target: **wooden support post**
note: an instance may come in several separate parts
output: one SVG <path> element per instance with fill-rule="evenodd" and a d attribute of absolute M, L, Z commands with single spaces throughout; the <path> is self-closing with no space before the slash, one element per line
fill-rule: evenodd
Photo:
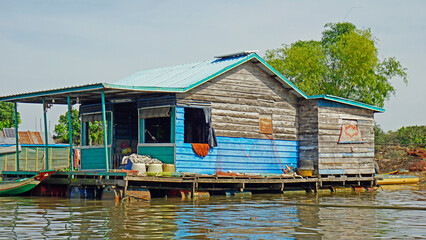
<path fill-rule="evenodd" d="M 244 182 L 242 183 L 241 184 L 240 192 L 244 192 L 245 187 L 245 183 Z"/>
<path fill-rule="evenodd" d="M 19 144 L 18 137 L 19 139 L 18 130 L 18 117 L 17 106 L 17 102 L 15 102 L 14 107 L 15 126 L 15 134 L 16 152 L 16 156 L 15 160 L 16 162 L 15 167 L 17 172 L 18 171 L 20 170 L 19 161 Z"/>
<path fill-rule="evenodd" d="M 69 138 L 69 143 L 70 151 L 69 156 L 70 160 L 69 165 L 70 163 L 71 171 L 75 170 L 74 169 L 73 162 L 73 143 L 72 138 L 73 140 L 72 129 L 72 108 L 71 103 L 70 96 L 67 96 L 68 110 L 68 120 Z"/>
<path fill-rule="evenodd" d="M 195 194 L 196 188 L 196 179 L 195 177 L 193 182 L 192 182 L 191 197 L 193 198 Z"/>
<path fill-rule="evenodd" d="M 46 169 L 50 168 L 49 167 L 49 157 L 48 140 L 48 136 L 47 119 L 47 104 L 44 98 L 43 100 L 43 115 L 44 121 L 45 139 L 45 153 L 46 165 Z"/>

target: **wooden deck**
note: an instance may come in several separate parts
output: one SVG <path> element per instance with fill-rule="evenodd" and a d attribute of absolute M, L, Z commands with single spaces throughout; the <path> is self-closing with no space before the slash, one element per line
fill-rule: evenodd
<path fill-rule="evenodd" d="M 286 175 L 271 175 L 267 176 L 253 175 L 228 176 L 216 175 L 184 174 L 179 177 L 144 176 L 123 172 L 57 172 L 41 184 L 53 188 L 60 186 L 67 191 L 75 187 L 83 189 L 91 188 L 101 190 L 109 186 L 118 189 L 122 189 L 125 194 L 127 188 L 135 187 L 144 188 L 150 191 L 167 193 L 169 191 L 189 191 L 193 193 L 207 191 L 213 194 L 218 194 L 229 191 L 234 191 L 241 192 L 245 191 L 258 192 L 282 192 L 288 190 L 303 190 L 316 192 L 323 188 L 329 189 L 337 187 L 371 187 L 375 185 L 375 180 L 374 175 L 346 175 L 311 177 L 305 177 Z M 12 179 L 21 178 L 34 175 L 35 172 L 11 171 L 1 173 L 4 179 Z"/>

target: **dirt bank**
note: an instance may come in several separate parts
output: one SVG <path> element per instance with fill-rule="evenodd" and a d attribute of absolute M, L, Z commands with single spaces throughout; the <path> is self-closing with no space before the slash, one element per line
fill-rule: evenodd
<path fill-rule="evenodd" d="M 392 172 L 398 170 L 407 170 L 406 174 L 419 176 L 421 182 L 426 182 L 426 159 L 421 156 L 414 156 L 409 154 L 413 154 L 413 148 L 404 147 L 400 146 L 375 146 L 375 161 L 379 164 L 380 173 L 385 173 Z"/>

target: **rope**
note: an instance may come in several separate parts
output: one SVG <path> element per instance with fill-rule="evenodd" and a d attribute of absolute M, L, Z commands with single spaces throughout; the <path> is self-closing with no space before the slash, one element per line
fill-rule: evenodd
<path fill-rule="evenodd" d="M 277 155 L 278 150 L 276 146 L 274 138 L 268 134 L 264 134 L 272 141 L 274 153 L 281 167 L 282 172 L 285 173 L 285 167 L 282 162 L 278 154 Z"/>

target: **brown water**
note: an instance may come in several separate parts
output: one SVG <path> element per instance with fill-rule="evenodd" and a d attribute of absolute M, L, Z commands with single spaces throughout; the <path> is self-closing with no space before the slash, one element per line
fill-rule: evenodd
<path fill-rule="evenodd" d="M 288 195 L 273 194 L 254 195 L 250 198 L 227 198 L 223 196 L 214 196 L 207 200 L 154 199 L 149 202 L 131 202 L 117 204 L 95 200 L 78 200 L 59 198 L 21 197 L 0 197 L 0 239 L 91 239 L 95 238 L 108 239 L 132 238 L 137 239 L 371 239 L 375 238 L 390 239 L 426 239 L 426 185 L 412 187 L 407 186 L 394 189 L 386 189 L 372 193 L 352 193 Z M 393 206 L 402 206 L 406 209 L 388 209 Z M 338 203 L 339 207 L 327 206 Z M 373 210 L 366 206 L 376 206 Z M 424 208 L 415 210 L 410 207 Z M 352 206 L 346 208 L 340 205 Z"/>

